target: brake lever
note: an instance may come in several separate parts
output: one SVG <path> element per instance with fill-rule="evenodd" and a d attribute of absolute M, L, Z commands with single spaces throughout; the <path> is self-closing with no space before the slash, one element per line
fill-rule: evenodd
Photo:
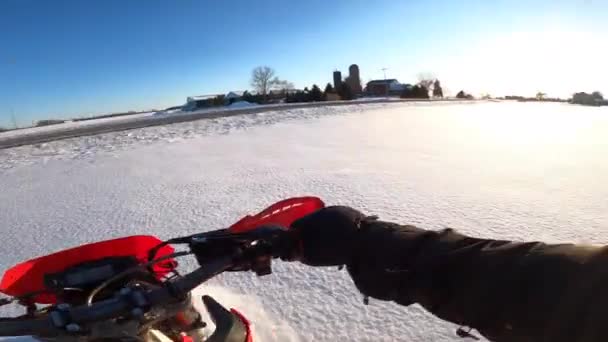
<path fill-rule="evenodd" d="M 255 246 L 245 249 L 239 256 L 235 258 L 235 266 L 228 270 L 231 271 L 251 271 L 255 272 L 257 276 L 264 276 L 272 273 L 271 265 L 272 257 L 270 244 L 265 241 L 256 241 Z"/>
<path fill-rule="evenodd" d="M 200 266 L 220 256 L 235 256 L 234 265 L 228 271 L 245 271 L 250 270 L 255 272 L 258 276 L 271 274 L 271 259 L 276 256 L 275 245 L 280 245 L 281 236 L 287 231 L 284 227 L 267 225 L 246 232 L 232 233 L 227 229 L 200 234 L 193 236 L 190 241 L 190 249 L 195 255 Z"/>

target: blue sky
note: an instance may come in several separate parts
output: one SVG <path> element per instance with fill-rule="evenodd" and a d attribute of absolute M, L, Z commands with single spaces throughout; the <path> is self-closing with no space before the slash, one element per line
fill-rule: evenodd
<path fill-rule="evenodd" d="M 20 125 L 31 124 L 32 120 L 51 117 L 65 118 L 120 111 L 160 108 L 183 103 L 188 95 L 219 93 L 249 88 L 250 70 L 259 64 L 274 67 L 280 78 L 289 80 L 300 88 L 316 83 L 322 86 L 331 80 L 331 72 L 336 68 L 345 71 L 352 62 L 360 65 L 362 81 L 383 77 L 381 68 L 388 68 L 387 75 L 412 84 L 419 72 L 431 72 L 440 79 L 450 93 L 463 89 L 475 93 L 507 94 L 516 92 L 532 96 L 538 89 L 557 96 L 565 96 L 574 91 L 608 90 L 606 62 L 608 55 L 606 44 L 608 3 L 603 1 L 435 1 L 430 4 L 420 1 L 316 1 L 177 1 L 141 0 L 67 1 L 1 0 L 0 5 L 0 125 L 11 126 L 13 114 Z"/>

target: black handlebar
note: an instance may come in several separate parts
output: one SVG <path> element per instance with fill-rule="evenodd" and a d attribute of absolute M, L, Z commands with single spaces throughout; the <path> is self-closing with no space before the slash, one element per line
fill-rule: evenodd
<path fill-rule="evenodd" d="M 40 336 L 57 336 L 61 331 L 51 323 L 48 317 L 43 317 L 39 318 L 35 318 L 24 320 L 20 320 L 0 321 L 0 336 L 20 336 L 31 335 L 34 333 Z"/>
<path fill-rule="evenodd" d="M 164 243 L 188 243 L 191 251 L 195 254 L 201 267 L 190 273 L 176 279 L 165 282 L 161 288 L 150 290 L 124 288 L 112 298 L 74 307 L 64 304 L 57 305 L 47 314 L 41 317 L 28 318 L 0 321 L 0 336 L 34 335 L 40 337 L 52 337 L 71 333 L 76 334 L 88 323 L 122 317 L 138 318 L 151 308 L 183 299 L 196 287 L 224 271 L 236 271 L 251 270 L 261 275 L 270 273 L 270 259 L 280 256 L 288 243 L 284 229 L 277 226 L 264 226 L 248 232 L 235 234 L 224 229 L 171 240 Z"/>
<path fill-rule="evenodd" d="M 60 306 L 45 317 L 26 319 L 20 319 L 5 321 L 0 321 L 0 336 L 12 336 L 33 335 L 41 337 L 49 337 L 79 332 L 83 324 L 126 316 L 136 316 L 143 313 L 144 309 L 149 308 L 183 299 L 189 292 L 202 283 L 225 271 L 233 266 L 233 257 L 221 257 L 176 280 L 167 282 L 162 288 L 140 292 L 130 291 L 122 291 L 115 297 L 88 305 L 83 305 L 75 307 Z"/>

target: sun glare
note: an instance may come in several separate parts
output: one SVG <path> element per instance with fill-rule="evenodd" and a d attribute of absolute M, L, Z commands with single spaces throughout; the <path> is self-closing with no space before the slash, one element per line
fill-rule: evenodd
<path fill-rule="evenodd" d="M 471 47 L 446 68 L 447 77 L 478 93 L 488 93 L 496 96 L 518 94 L 532 96 L 541 90 L 549 96 L 566 98 L 576 91 L 591 91 L 608 87 L 608 70 L 600 67 L 608 58 L 608 48 L 597 34 L 588 32 L 568 31 L 549 29 L 535 32 L 519 31 L 485 40 Z M 453 64 L 459 65 L 456 69 Z"/>

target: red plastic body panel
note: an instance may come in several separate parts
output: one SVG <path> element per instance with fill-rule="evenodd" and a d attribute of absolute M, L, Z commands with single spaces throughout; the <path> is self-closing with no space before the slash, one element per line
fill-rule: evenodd
<path fill-rule="evenodd" d="M 65 250 L 45 256 L 29 260 L 14 266 L 5 272 L 0 284 L 0 292 L 10 296 L 18 297 L 45 290 L 44 281 L 45 274 L 60 272 L 70 267 L 84 262 L 97 260 L 109 257 L 132 256 L 142 263 L 148 262 L 148 251 L 162 242 L 154 236 L 138 235 L 93 243 Z M 254 229 L 262 225 L 273 224 L 288 227 L 296 220 L 320 209 L 325 206 L 322 200 L 316 197 L 297 197 L 279 201 L 254 216 L 247 215 L 229 228 L 231 232 L 238 233 Z M 159 278 L 170 271 L 175 264 L 172 259 L 154 266 L 153 269 Z M 33 296 L 32 301 L 36 303 L 47 304 L 54 304 L 56 300 L 55 295 L 44 293 Z M 167 245 L 161 248 L 156 255 L 157 259 L 175 252 L 173 248 Z"/>
<path fill-rule="evenodd" d="M 134 256 L 141 263 L 147 262 L 148 251 L 162 241 L 153 236 L 139 235 L 98 242 L 84 245 L 26 261 L 16 265 L 5 272 L 0 284 L 0 292 L 8 295 L 17 297 L 45 290 L 44 279 L 45 274 L 60 272 L 70 267 L 84 262 L 97 260 L 109 257 Z M 166 261 L 152 267 L 159 278 L 173 269 L 168 266 L 175 263 L 171 260 Z M 32 302 L 46 304 L 55 304 L 55 295 L 44 293 L 33 297 Z M 171 254 L 175 251 L 172 246 L 165 246 L 158 251 L 157 258 Z"/>
<path fill-rule="evenodd" d="M 262 225 L 274 224 L 288 228 L 296 220 L 323 208 L 325 205 L 321 199 L 316 197 L 297 197 L 280 201 L 272 205 L 261 212 L 253 216 L 247 215 L 230 227 L 229 230 L 235 233 L 244 232 L 253 229 Z"/>
<path fill-rule="evenodd" d="M 191 337 L 182 333 L 180 336 L 180 341 L 183 342 L 194 342 L 194 339 Z"/>

